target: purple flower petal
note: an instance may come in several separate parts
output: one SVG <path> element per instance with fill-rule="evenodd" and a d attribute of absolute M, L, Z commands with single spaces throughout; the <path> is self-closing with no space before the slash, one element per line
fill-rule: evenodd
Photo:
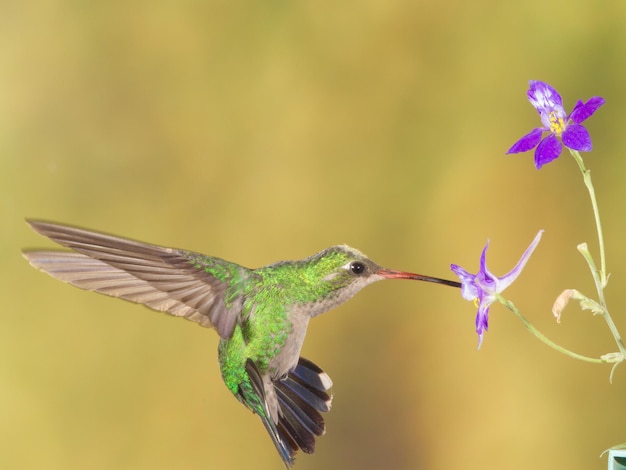
<path fill-rule="evenodd" d="M 451 264 L 451 270 L 458 276 L 462 283 L 461 293 L 463 298 L 471 301 L 477 298 L 479 294 L 478 290 L 475 284 L 473 283 L 475 276 L 456 264 Z"/>
<path fill-rule="evenodd" d="M 458 265 L 453 264 L 450 266 L 452 270 L 459 278 L 462 284 L 462 288 L 461 292 L 464 299 L 471 301 L 478 302 L 478 309 L 475 324 L 479 340 L 478 349 L 481 346 L 484 333 L 488 328 L 488 317 L 490 306 L 496 299 L 497 295 L 507 288 L 520 274 L 531 255 L 540 241 L 543 230 L 537 234 L 516 265 L 510 272 L 500 278 L 492 274 L 488 269 L 486 263 L 486 254 L 489 243 L 488 241 L 481 254 L 479 271 L 475 274 L 470 273 Z"/>
<path fill-rule="evenodd" d="M 569 116 L 569 117 L 575 124 L 579 124 L 587 119 L 596 112 L 595 111 L 605 103 L 605 100 L 601 97 L 592 97 L 585 103 L 579 100 L 576 104 Z"/>
<path fill-rule="evenodd" d="M 557 137 L 553 133 L 540 142 L 535 151 L 535 164 L 537 169 L 539 169 L 544 165 L 556 159 L 560 156 L 562 150 L 562 146 Z"/>
<path fill-rule="evenodd" d="M 547 113 L 556 109 L 557 108 L 563 108 L 561 95 L 552 87 L 544 82 L 532 80 L 528 82 L 530 87 L 527 93 L 528 98 L 531 103 L 537 110 L 541 114 Z"/>
<path fill-rule="evenodd" d="M 540 230 L 535 237 L 531 243 L 522 255 L 520 259 L 514 268 L 506 274 L 498 279 L 497 291 L 501 291 L 505 289 L 513 283 L 521 273 L 527 262 L 530 257 L 539 243 L 543 234 L 543 230 Z"/>
<path fill-rule="evenodd" d="M 481 303 L 478 310 L 475 322 L 476 326 L 476 332 L 479 338 L 478 349 L 481 347 L 484 335 L 484 332 L 488 330 L 488 316 L 490 308 L 490 304 L 483 304 Z"/>
<path fill-rule="evenodd" d="M 528 151 L 537 146 L 539 143 L 543 134 L 544 130 L 543 128 L 536 128 L 529 133 L 524 136 L 515 143 L 506 153 L 507 154 L 519 153 Z"/>
<path fill-rule="evenodd" d="M 573 150 L 588 152 L 592 150 L 592 144 L 590 136 L 588 132 L 584 126 L 579 124 L 570 124 L 562 134 L 562 141 L 565 146 Z"/>

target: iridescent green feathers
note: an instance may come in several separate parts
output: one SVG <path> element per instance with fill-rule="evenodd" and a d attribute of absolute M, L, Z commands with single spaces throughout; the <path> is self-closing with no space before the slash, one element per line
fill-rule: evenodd
<path fill-rule="evenodd" d="M 301 306 L 306 309 L 309 317 L 314 317 L 348 300 L 364 287 L 383 278 L 377 274 L 381 268 L 359 251 L 346 245 L 338 245 L 326 249 L 308 258 L 296 261 L 284 261 L 254 270 L 265 280 L 269 280 L 268 284 L 273 285 L 284 292 L 286 304 L 296 307 Z M 267 290 L 262 295 L 268 296 L 273 295 L 271 291 Z"/>

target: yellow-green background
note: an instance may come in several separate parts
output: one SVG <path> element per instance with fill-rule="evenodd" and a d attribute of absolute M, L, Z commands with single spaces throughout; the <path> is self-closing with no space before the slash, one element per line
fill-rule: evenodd
<path fill-rule="evenodd" d="M 452 278 L 450 262 L 476 271 L 481 248 L 490 237 L 489 265 L 496 274 L 511 268 L 539 228 L 546 234 L 521 279 L 506 292 L 549 337 L 581 353 L 598 356 L 616 349 L 602 320 L 571 306 L 558 326 L 549 313 L 553 298 L 570 286 L 592 295 L 594 286 L 576 245 L 587 240 L 595 254 L 597 246 L 588 198 L 573 160 L 567 155 L 537 172 L 530 154 L 505 156 L 505 150 L 540 121 L 525 97 L 528 78 L 548 81 L 561 92 L 569 110 L 577 100 L 601 94 L 608 102 L 588 123 L 596 148 L 584 158 L 593 172 L 603 216 L 611 281 L 606 295 L 618 325 L 626 332 L 625 156 L 626 6 L 622 0 L 565 2 L 437 1 L 196 1 L 152 2 L 27 1 L 3 3 L 0 7 L 0 276 L 3 308 L 0 314 L 0 467 L 49 469 L 280 469 L 281 463 L 259 420 L 243 408 L 221 383 L 216 358 L 216 333 L 138 306 L 68 287 L 30 268 L 20 255 L 20 248 L 52 245 L 27 228 L 24 217 L 51 219 L 223 257 L 251 267 L 307 256 L 331 244 L 350 243 L 385 266 Z M 506 309 L 495 305 L 482 349 L 477 352 L 473 305 L 449 287 L 389 281 L 368 288 L 348 304 L 312 321 L 303 352 L 333 376 L 335 400 L 315 456 L 299 455 L 297 469 L 606 469 L 602 450 L 626 440 L 626 367 L 619 368 L 610 386 L 609 367 L 576 362 L 540 344 Z"/>

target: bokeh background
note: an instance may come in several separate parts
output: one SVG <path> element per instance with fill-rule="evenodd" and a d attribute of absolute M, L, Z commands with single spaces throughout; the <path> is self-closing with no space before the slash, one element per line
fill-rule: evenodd
<path fill-rule="evenodd" d="M 71 288 L 33 270 L 20 255 L 21 248 L 53 246 L 26 227 L 24 217 L 45 218 L 215 255 L 255 268 L 282 259 L 299 259 L 335 243 L 350 243 L 385 266 L 448 277 L 451 262 L 475 271 L 485 239 L 490 238 L 489 265 L 496 274 L 508 271 L 539 229 L 546 233 L 523 275 L 506 293 L 545 334 L 568 348 L 595 357 L 617 350 L 602 320 L 571 305 L 558 326 L 549 312 L 553 299 L 570 286 L 593 295 L 591 277 L 575 246 L 585 240 L 598 253 L 589 201 L 575 162 L 567 155 L 537 172 L 530 154 L 505 156 L 506 149 L 540 122 L 525 96 L 528 78 L 547 81 L 560 91 L 569 110 L 577 100 L 601 94 L 608 102 L 588 123 L 596 148 L 584 158 L 593 172 L 605 228 L 610 284 L 606 295 L 618 326 L 626 332 L 625 158 L 626 84 L 626 5 L 622 0 L 564 2 L 436 1 L 292 2 L 165 1 L 91 2 L 43 1 L 5 2 L 0 6 L 0 269 L 3 305 L 0 317 L 0 467 L 51 469 L 280 469 L 280 461 L 260 421 L 240 405 L 221 383 L 216 357 L 217 335 L 212 331 L 138 306 Z M 388 281 L 368 288 L 351 302 L 313 321 L 303 351 L 334 378 L 334 405 L 315 456 L 299 455 L 297 469 L 606 469 L 602 450 L 626 440 L 626 367 L 618 368 L 611 386 L 608 367 L 574 361 L 540 344 L 506 309 L 494 305 L 483 347 L 477 352 L 473 305 L 449 287 Z"/>

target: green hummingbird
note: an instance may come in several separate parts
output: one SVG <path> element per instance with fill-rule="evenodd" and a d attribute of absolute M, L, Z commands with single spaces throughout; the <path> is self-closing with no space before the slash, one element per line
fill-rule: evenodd
<path fill-rule="evenodd" d="M 203 326 L 215 328 L 220 337 L 218 355 L 222 379 L 235 397 L 261 419 L 286 467 L 293 466 L 296 452 L 314 453 L 316 437 L 325 434 L 325 423 L 321 413 L 330 410 L 332 380 L 318 366 L 300 355 L 309 320 L 347 301 L 367 285 L 385 279 L 412 279 L 460 287 L 458 282 L 382 268 L 357 250 L 346 245 L 333 246 L 300 261 L 282 261 L 254 270 L 225 260 L 189 251 L 144 243 L 97 232 L 49 222 L 30 220 L 29 224 L 38 233 L 73 251 L 27 250 L 23 254 L 31 265 L 60 280 L 80 288 L 142 304 L 155 310 L 186 318 Z"/>

